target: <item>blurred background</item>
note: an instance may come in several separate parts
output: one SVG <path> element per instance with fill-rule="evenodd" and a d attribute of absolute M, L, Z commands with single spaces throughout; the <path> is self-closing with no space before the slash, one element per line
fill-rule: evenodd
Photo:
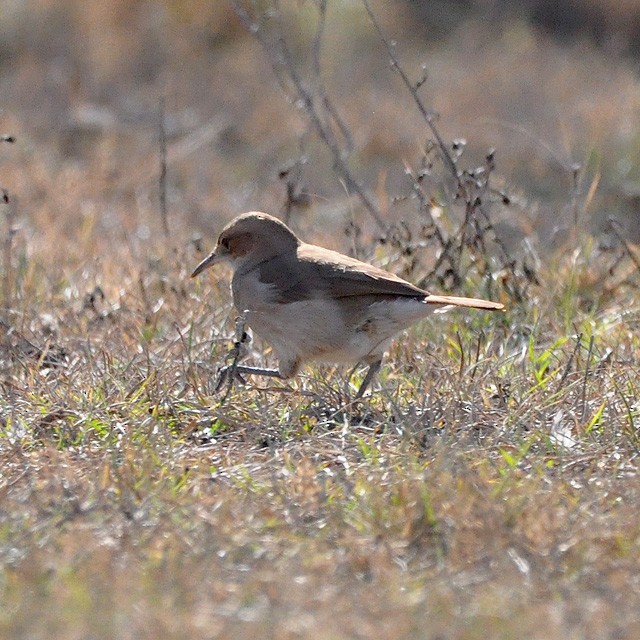
<path fill-rule="evenodd" d="M 274 78 L 269 58 L 226 0 L 112 0 L 103 3 L 80 0 L 0 0 L 0 133 L 16 135 L 17 144 L 0 146 L 0 185 L 9 191 L 12 223 L 33 255 L 46 252 L 47 260 L 86 260 L 86 250 L 118 252 L 155 235 L 161 229 L 158 200 L 159 104 L 164 96 L 168 160 L 168 208 L 171 231 L 184 238 L 201 232 L 210 243 L 221 224 L 240 211 L 259 208 L 281 215 L 287 197 L 283 172 L 295 170 L 300 226 L 307 236 L 326 243 L 355 216 L 362 225 L 371 223 L 334 172 L 327 150 L 314 135 L 305 112 L 289 101 Z M 640 155 L 640 0 L 371 0 L 371 5 L 410 78 L 419 79 L 423 64 L 427 77 L 419 92 L 425 104 L 438 113 L 438 126 L 445 140 L 466 138 L 465 165 L 474 166 L 494 147 L 497 183 L 510 193 L 511 205 L 499 214 L 503 234 L 516 244 L 525 236 L 538 238 L 542 246 L 551 246 L 576 217 L 576 200 L 580 201 L 580 227 L 606 243 L 610 218 L 619 219 L 630 239 L 639 239 Z M 348 161 L 355 176 L 378 200 L 387 218 L 410 215 L 399 203 L 410 190 L 403 165 L 417 163 L 429 134 L 410 96 L 390 67 L 386 51 L 359 0 L 329 0 L 322 58 L 323 79 L 350 132 L 354 144 Z M 284 32 L 304 78 L 309 69 L 310 49 L 318 19 L 313 0 L 282 0 Z M 247 7 L 267 10 L 271 2 L 247 2 Z"/>

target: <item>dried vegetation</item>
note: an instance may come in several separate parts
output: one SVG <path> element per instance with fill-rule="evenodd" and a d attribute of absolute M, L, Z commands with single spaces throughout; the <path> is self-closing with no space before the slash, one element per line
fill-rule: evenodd
<path fill-rule="evenodd" d="M 0 355 L 0 636 L 4 638 L 80 638 L 640 638 L 639 411 L 638 340 L 640 255 L 634 243 L 640 84 L 628 65 L 613 66 L 585 42 L 562 47 L 517 19 L 484 29 L 481 15 L 450 26 L 445 42 L 420 43 L 421 32 L 406 4 L 330 1 L 234 3 L 182 2 L 130 3 L 35 2 L 27 15 L 16 4 L 3 29 L 23 34 L 5 39 L 0 88 L 7 99 L 1 117 L 0 180 L 8 201 L 2 204 Z M 235 386 L 223 403 L 214 390 L 217 369 L 229 353 L 234 328 L 225 272 L 199 283 L 186 278 L 224 221 L 239 211 L 260 206 L 285 217 L 304 237 L 377 263 L 428 288 L 501 299 L 509 308 L 501 317 L 455 312 L 414 328 L 392 348 L 374 394 L 361 403 L 352 402 L 357 383 L 338 368 L 309 369 L 295 382 Z M 256 338 L 247 357 L 269 360 L 269 350 Z"/>

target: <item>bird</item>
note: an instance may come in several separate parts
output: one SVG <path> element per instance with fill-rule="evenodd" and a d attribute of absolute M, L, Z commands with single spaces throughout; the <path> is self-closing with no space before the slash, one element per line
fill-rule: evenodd
<path fill-rule="evenodd" d="M 269 343 L 278 361 L 277 370 L 236 364 L 233 374 L 242 380 L 242 373 L 290 379 L 298 373 L 303 364 L 311 362 L 365 364 L 369 367 L 355 397 L 361 398 L 380 369 L 384 355 L 395 336 L 436 309 L 448 306 L 497 311 L 504 310 L 504 304 L 481 299 L 432 294 L 383 269 L 320 246 L 303 242 L 284 222 L 266 213 L 254 211 L 236 216 L 222 229 L 214 249 L 192 272 L 191 278 L 220 263 L 229 264 L 233 271 L 231 289 L 234 305 L 253 332 Z"/>

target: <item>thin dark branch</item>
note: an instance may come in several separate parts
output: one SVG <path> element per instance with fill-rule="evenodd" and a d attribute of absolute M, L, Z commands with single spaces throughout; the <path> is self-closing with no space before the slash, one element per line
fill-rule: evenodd
<path fill-rule="evenodd" d="M 560 390 L 563 386 L 570 372 L 571 368 L 573 362 L 576 357 L 578 351 L 582 345 L 582 341 L 583 333 L 579 333 L 576 338 L 576 341 L 572 352 L 567 362 L 562 375 L 558 384 L 557 389 Z"/>
<path fill-rule="evenodd" d="M 158 124 L 159 130 L 159 161 L 160 165 L 159 182 L 159 195 L 160 211 L 163 230 L 165 237 L 169 236 L 167 201 L 167 151 L 166 138 L 165 115 L 165 99 L 163 95 L 159 102 Z"/>
<path fill-rule="evenodd" d="M 623 247 L 625 252 L 638 271 L 640 272 L 640 262 L 624 236 L 621 226 L 618 220 L 613 217 L 609 217 L 609 224 L 614 234 Z"/>
<path fill-rule="evenodd" d="M 330 99 L 323 81 L 323 76 L 321 62 L 321 55 L 325 29 L 326 25 L 326 18 L 327 0 L 316 0 L 318 8 L 318 25 L 312 47 L 312 58 L 314 78 L 317 83 L 317 95 L 321 96 L 323 106 L 331 118 L 338 128 L 346 144 L 346 152 L 350 154 L 353 149 L 353 140 L 350 132 L 346 124 L 340 115 L 336 107 Z"/>
<path fill-rule="evenodd" d="M 6 226 L 4 234 L 2 250 L 2 264 L 3 268 L 2 287 L 2 305 L 6 310 L 11 307 L 14 296 L 14 291 L 16 274 L 13 265 L 14 238 L 16 233 L 15 221 L 17 216 L 15 201 L 11 201 L 6 209 Z"/>
<path fill-rule="evenodd" d="M 414 193 L 420 203 L 421 208 L 429 215 L 429 222 L 434 230 L 434 233 L 441 247 L 445 247 L 447 243 L 440 228 L 436 223 L 430 211 L 430 205 L 426 196 L 421 187 L 420 182 L 410 166 L 406 163 L 404 172 L 412 178 L 411 185 Z"/>
<path fill-rule="evenodd" d="M 590 371 L 590 363 L 593 352 L 594 344 L 594 337 L 595 336 L 591 335 L 589 341 L 588 349 L 585 367 L 583 382 L 581 403 L 582 407 L 581 414 L 581 421 L 585 420 L 586 411 L 587 403 L 587 383 Z"/>
<path fill-rule="evenodd" d="M 419 96 L 417 86 L 413 84 L 400 64 L 395 52 L 392 44 L 385 35 L 367 0 L 362 0 L 368 15 L 381 40 L 385 46 L 391 62 L 392 68 L 398 73 L 414 100 L 418 109 L 428 126 L 437 143 L 444 162 L 454 178 L 461 195 L 468 199 L 468 195 L 465 188 L 456 165 L 435 124 L 435 117 L 433 113 L 427 110 Z M 418 83 L 422 85 L 423 81 Z"/>
<path fill-rule="evenodd" d="M 238 0 L 231 0 L 237 15 L 250 33 L 254 35 L 265 51 L 281 86 L 289 96 L 291 91 L 282 77 L 284 73 L 292 85 L 297 98 L 294 102 L 301 103 L 316 132 L 331 153 L 334 169 L 350 191 L 356 194 L 376 223 L 384 232 L 388 229 L 378 209 L 351 172 L 344 157 L 344 153 L 335 137 L 330 123 L 325 121 L 321 108 L 337 123 L 342 134 L 346 129 L 337 116 L 337 112 L 320 83 L 319 89 L 323 92 L 318 101 L 307 87 L 300 74 L 294 61 L 294 57 L 285 40 L 283 26 L 279 22 L 275 43 L 268 40 L 261 27 L 257 25 Z M 279 2 L 274 0 L 274 17 L 276 21 L 280 15 Z"/>

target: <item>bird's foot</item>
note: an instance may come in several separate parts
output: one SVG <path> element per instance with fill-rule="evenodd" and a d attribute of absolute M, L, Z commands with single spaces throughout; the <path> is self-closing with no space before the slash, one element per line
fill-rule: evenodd
<path fill-rule="evenodd" d="M 221 403 L 222 405 L 227 400 L 231 392 L 234 383 L 238 381 L 243 384 L 247 384 L 244 376 L 245 374 L 282 378 L 278 369 L 270 369 L 240 365 L 235 361 L 230 364 L 223 367 L 219 370 L 217 383 L 214 391 L 218 392 L 226 383 L 227 389 Z"/>
<path fill-rule="evenodd" d="M 226 381 L 230 388 L 233 384 L 236 380 L 242 384 L 246 384 L 246 381 L 239 370 L 238 372 L 239 367 L 236 362 L 222 367 L 218 370 L 218 376 L 214 390 L 217 394 L 224 385 Z"/>
<path fill-rule="evenodd" d="M 245 330 L 246 320 L 246 315 L 242 314 L 236 318 L 235 325 L 235 333 L 233 346 L 225 358 L 230 364 L 221 367 L 218 372 L 218 377 L 215 388 L 216 394 L 223 386 L 227 381 L 227 389 L 221 403 L 224 404 L 230 395 L 234 382 L 239 381 L 243 384 L 246 382 L 241 374 L 242 367 L 238 364 L 240 359 L 246 352 L 246 345 L 251 339 Z"/>

